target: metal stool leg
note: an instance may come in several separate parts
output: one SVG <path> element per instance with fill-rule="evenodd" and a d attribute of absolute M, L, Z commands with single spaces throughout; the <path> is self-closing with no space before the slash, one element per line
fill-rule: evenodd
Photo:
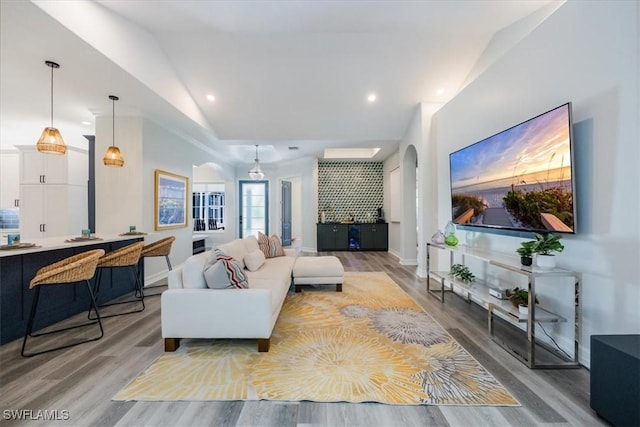
<path fill-rule="evenodd" d="M 104 332 L 93 291 L 89 280 L 85 280 L 91 301 L 91 305 L 96 312 L 97 317 L 91 320 L 96 320 L 96 321 L 84 323 L 36 334 L 32 333 L 36 310 L 40 294 L 40 286 L 36 287 L 29 319 L 21 351 L 21 355 L 24 357 L 29 357 L 71 347 L 88 342 L 99 340 L 104 336 Z M 25 349 L 27 341 L 27 337 L 38 337 L 81 327 L 93 325 L 98 323 L 100 331 L 100 335 L 97 337 L 69 344 L 64 345 L 34 353 L 25 353 Z"/>
<path fill-rule="evenodd" d="M 97 305 L 97 307 L 104 307 L 123 304 L 142 302 L 141 308 L 125 312 L 106 315 L 102 315 L 102 318 L 107 318 L 136 313 L 141 312 L 145 310 L 144 293 L 140 284 L 139 276 L 135 267 L 135 265 L 126 266 L 124 267 L 129 267 L 133 273 L 134 279 L 134 299 L 101 304 Z M 101 279 L 102 268 L 106 267 L 99 267 L 98 279 Z M 88 318 L 94 320 L 91 316 L 91 308 L 88 314 Z M 96 285 L 98 290 L 100 286 L 99 281 Z M 108 267 L 111 268 L 119 268 L 117 267 Z"/>

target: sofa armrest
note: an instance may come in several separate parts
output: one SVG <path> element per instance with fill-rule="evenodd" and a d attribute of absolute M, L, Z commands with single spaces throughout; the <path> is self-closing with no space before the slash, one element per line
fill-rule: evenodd
<path fill-rule="evenodd" d="M 272 314 L 272 298 L 271 291 L 267 289 L 227 289 L 223 290 L 201 289 L 171 289 L 162 293 L 161 300 L 161 312 L 162 334 L 164 338 L 269 338 L 277 317 Z"/>
<path fill-rule="evenodd" d="M 168 289 L 181 289 L 185 286 L 183 286 L 182 275 L 182 267 L 180 267 L 169 271 L 168 276 Z"/>

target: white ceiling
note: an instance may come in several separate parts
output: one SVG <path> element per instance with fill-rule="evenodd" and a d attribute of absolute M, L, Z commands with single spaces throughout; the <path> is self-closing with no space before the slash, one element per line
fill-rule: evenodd
<path fill-rule="evenodd" d="M 380 161 L 392 153 L 405 133 L 415 107 L 421 102 L 445 103 L 459 91 L 495 34 L 549 4 L 551 0 L 455 1 L 310 1 L 101 0 L 97 2 L 71 0 L 64 2 L 22 2 L 2 1 L 1 73 L 2 121 L 2 144 L 23 138 L 25 122 L 39 129 L 49 120 L 48 88 L 50 70 L 43 64 L 46 59 L 58 60 L 62 67 L 55 74 L 56 102 L 56 124 L 65 134 L 92 133 L 78 123 L 84 120 L 94 121 L 94 115 L 110 114 L 109 94 L 118 94 L 117 114 L 142 114 L 175 129 L 188 138 L 209 147 L 223 148 L 240 164 L 249 164 L 254 154 L 254 144 L 271 146 L 260 150 L 261 161 L 268 163 L 303 156 L 320 156 L 325 147 L 382 147 L 375 159 Z M 371 105 L 365 99 L 370 92 L 377 93 L 377 101 Z M 216 102 L 208 102 L 205 95 L 215 94 Z M 286 149 L 291 145 L 301 147 L 296 152 Z"/>

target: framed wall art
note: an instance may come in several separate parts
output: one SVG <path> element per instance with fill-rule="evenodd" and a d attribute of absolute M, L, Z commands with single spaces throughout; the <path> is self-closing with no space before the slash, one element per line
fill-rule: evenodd
<path fill-rule="evenodd" d="M 188 206 L 189 178 L 168 172 L 156 169 L 155 172 L 155 189 L 154 222 L 156 231 L 170 229 L 188 227 L 188 216 L 189 208 Z"/>

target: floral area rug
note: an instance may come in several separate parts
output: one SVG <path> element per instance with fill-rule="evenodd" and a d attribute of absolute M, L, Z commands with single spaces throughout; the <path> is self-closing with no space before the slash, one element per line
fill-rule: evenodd
<path fill-rule="evenodd" d="M 519 405 L 515 398 L 420 307 L 385 273 L 346 273 L 342 293 L 335 292 L 333 286 L 304 289 L 302 293 L 287 295 L 271 339 L 270 352 L 258 354 L 256 340 L 185 340 L 175 353 L 165 353 L 117 394 L 113 399 L 150 401 L 177 400 L 264 400 L 338 402 L 374 402 L 403 405 Z"/>

